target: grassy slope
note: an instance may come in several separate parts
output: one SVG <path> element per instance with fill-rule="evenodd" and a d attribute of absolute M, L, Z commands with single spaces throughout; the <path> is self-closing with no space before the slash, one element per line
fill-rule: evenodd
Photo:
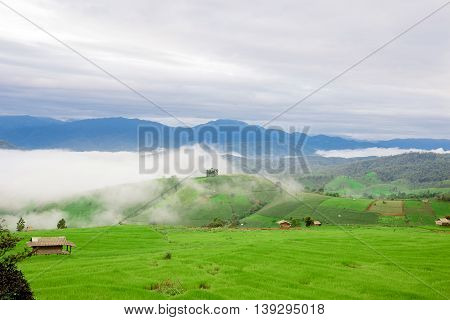
<path fill-rule="evenodd" d="M 35 231 L 25 235 L 64 235 L 77 244 L 71 256 L 34 256 L 21 263 L 20 267 L 30 281 L 37 299 L 257 299 L 444 299 L 436 290 L 446 297 L 450 297 L 450 282 L 441 275 L 449 273 L 450 256 L 446 254 L 450 241 L 448 232 L 440 232 L 436 229 L 364 227 L 350 227 L 351 235 L 335 227 L 283 231 L 275 230 L 209 230 L 139 226 L 117 226 L 110 228 L 70 229 L 59 231 Z M 167 279 L 176 285 L 175 295 L 150 289 Z M 166 252 L 172 252 L 171 260 L 162 259 Z M 209 289 L 199 289 L 201 282 Z M 361 240 L 372 248 L 363 245 Z M 423 282 L 435 289 L 425 286 Z"/>

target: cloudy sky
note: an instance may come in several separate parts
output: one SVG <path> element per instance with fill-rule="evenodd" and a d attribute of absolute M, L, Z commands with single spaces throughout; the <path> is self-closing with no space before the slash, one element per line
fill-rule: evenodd
<path fill-rule="evenodd" d="M 118 116 L 152 119 L 175 125 L 180 124 L 121 85 L 4 6 L 4 2 L 188 124 L 197 124 L 208 119 L 229 118 L 263 124 L 303 97 L 443 4 L 445 0 L 334 1 L 316 0 L 200 1 L 96 0 L 0 0 L 0 114 L 26 114 L 67 119 Z M 423 137 L 450 138 L 450 5 L 275 121 L 274 125 L 311 126 L 311 132 L 373 139 L 397 137 Z"/>

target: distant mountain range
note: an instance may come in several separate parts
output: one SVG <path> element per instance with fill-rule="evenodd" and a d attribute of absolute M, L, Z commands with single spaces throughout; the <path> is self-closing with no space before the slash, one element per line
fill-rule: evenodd
<path fill-rule="evenodd" d="M 157 122 L 136 119 L 118 118 L 106 118 L 69 121 L 64 121 L 48 118 L 25 116 L 0 116 L 0 138 L 5 146 L 13 145 L 22 149 L 67 149 L 77 151 L 136 151 L 138 147 L 138 127 L 144 127 L 153 133 L 157 132 L 159 137 L 148 142 L 152 148 L 159 148 L 178 147 L 198 143 L 204 143 L 225 151 L 243 153 L 247 155 L 259 155 L 270 152 L 266 146 L 271 145 L 270 153 L 282 156 L 289 155 L 289 147 L 299 148 L 296 144 L 298 140 L 306 138 L 303 150 L 303 154 L 313 154 L 318 150 L 335 150 L 368 148 L 373 147 L 390 148 L 395 147 L 408 149 L 412 148 L 430 150 L 441 148 L 445 150 L 450 150 L 450 139 L 397 139 L 385 141 L 364 141 L 324 135 L 305 136 L 301 133 L 287 133 L 283 131 L 268 129 L 234 120 L 217 120 L 190 128 L 174 127 L 167 126 Z M 247 136 L 236 134 L 237 130 L 248 132 Z M 217 135 L 206 133 L 221 132 Z"/>

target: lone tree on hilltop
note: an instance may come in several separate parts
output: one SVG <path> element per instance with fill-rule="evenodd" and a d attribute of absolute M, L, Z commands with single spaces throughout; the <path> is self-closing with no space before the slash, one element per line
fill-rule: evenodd
<path fill-rule="evenodd" d="M 17 262 L 31 255 L 31 250 L 26 249 L 21 252 L 10 253 L 15 250 L 16 244 L 22 239 L 10 233 L 4 225 L 4 220 L 0 220 L 0 300 L 29 300 L 33 299 L 33 295 L 29 285 L 22 272 L 16 266 Z"/>
<path fill-rule="evenodd" d="M 24 230 L 25 228 L 25 221 L 21 216 L 18 222 L 17 221 L 17 226 L 16 228 L 18 232 L 20 232 Z"/>
<path fill-rule="evenodd" d="M 57 225 L 57 229 L 63 229 L 67 228 L 65 219 L 62 218 L 62 219 L 58 221 Z"/>

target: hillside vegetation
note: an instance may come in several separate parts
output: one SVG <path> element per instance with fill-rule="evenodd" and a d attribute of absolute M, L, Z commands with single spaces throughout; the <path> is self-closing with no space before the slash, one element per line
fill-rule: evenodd
<path fill-rule="evenodd" d="M 98 191 L 75 198 L 42 206 L 31 206 L 15 213 L 17 219 L 21 216 L 28 220 L 27 215 L 36 215 L 43 221 L 47 221 L 50 228 L 55 228 L 58 219 L 53 218 L 55 210 L 65 218 L 69 227 L 77 227 L 122 224 L 156 224 L 198 226 L 220 226 L 232 223 L 241 227 L 278 227 L 277 221 L 284 219 L 291 220 L 297 219 L 303 226 L 305 218 L 310 217 L 321 222 L 325 225 L 374 225 L 379 224 L 389 226 L 434 225 L 435 219 L 450 214 L 450 202 L 435 199 L 425 200 L 380 200 L 363 198 L 339 197 L 301 191 L 300 186 L 295 186 L 288 193 L 275 184 L 257 176 L 245 175 L 233 175 L 191 179 L 181 183 L 175 177 L 141 184 L 121 186 Z M 340 192 L 344 194 L 342 185 L 348 182 L 348 179 L 340 179 Z M 360 188 L 361 184 L 348 184 L 349 188 Z M 371 176 L 364 181 L 374 181 L 375 177 Z"/>
<path fill-rule="evenodd" d="M 436 194 L 444 194 L 450 192 L 450 154 L 420 153 L 409 153 L 395 156 L 356 161 L 351 163 L 332 166 L 322 166 L 316 169 L 313 174 L 303 175 L 298 179 L 310 190 L 322 190 L 326 192 L 349 196 L 370 197 L 384 197 L 397 196 L 401 198 L 416 196 L 430 197 Z"/>

